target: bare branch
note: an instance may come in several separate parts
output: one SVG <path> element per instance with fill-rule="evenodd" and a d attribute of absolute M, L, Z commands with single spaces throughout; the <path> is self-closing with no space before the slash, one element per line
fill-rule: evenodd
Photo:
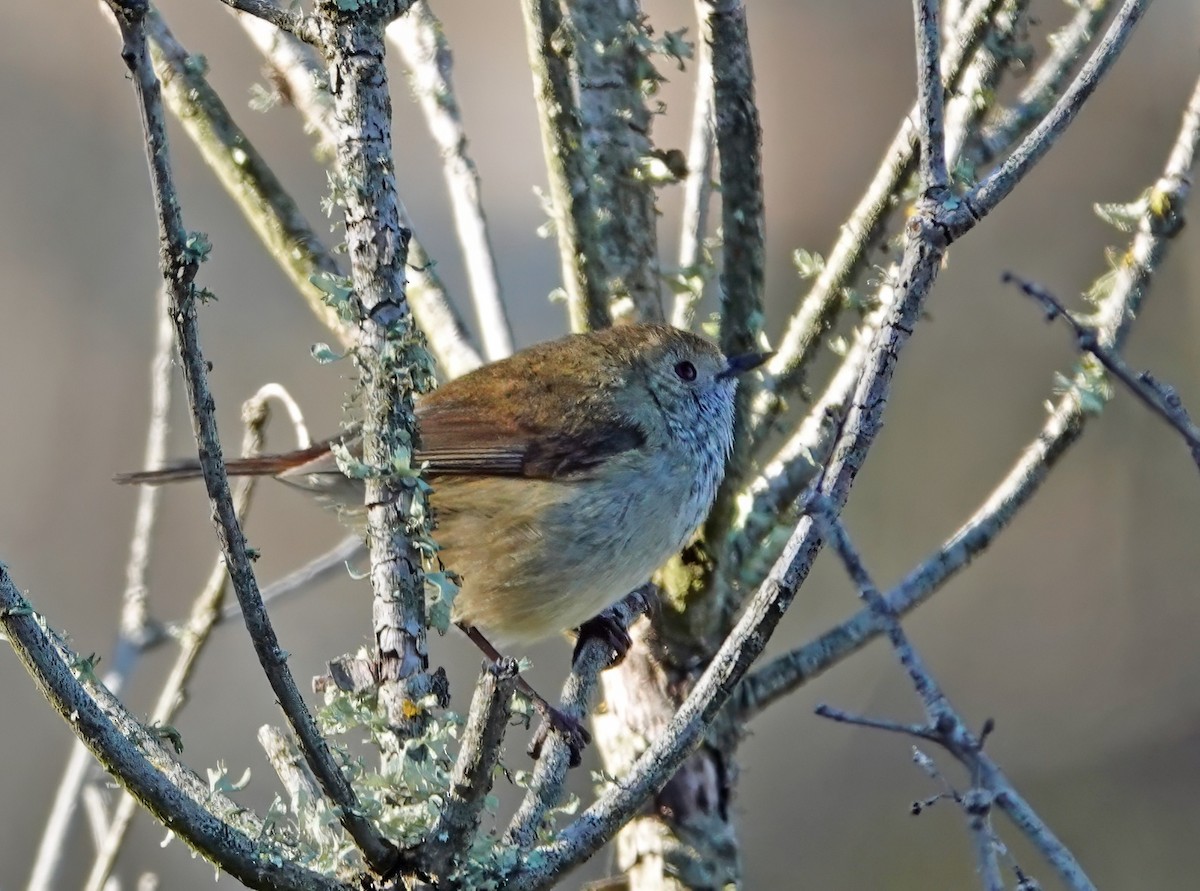
<path fill-rule="evenodd" d="M 122 56 L 130 70 L 141 110 L 159 233 L 162 274 L 168 292 L 204 478 L 225 560 L 255 651 L 277 697 L 327 795 L 340 807 L 343 824 L 374 867 L 386 869 L 395 856 L 395 848 L 379 837 L 357 808 L 354 791 L 335 764 L 286 665 L 286 657 L 263 607 L 242 531 L 236 517 L 221 453 L 212 397 L 208 384 L 206 362 L 200 350 L 196 320 L 196 303 L 203 295 L 192 285 L 207 243 L 186 235 L 170 169 L 161 92 L 150 61 L 143 24 L 146 7 L 135 0 L 106 0 L 120 27 L 123 41 Z"/>
<path fill-rule="evenodd" d="M 227 107 L 208 82 L 203 68 L 177 40 L 159 13 L 151 8 L 145 21 L 156 72 L 162 80 L 164 98 L 218 179 L 237 204 L 244 217 L 319 320 L 347 346 L 354 336 L 325 300 L 325 293 L 311 282 L 314 275 L 339 275 L 336 261 L 260 153 L 230 115 Z"/>
<path fill-rule="evenodd" d="M 257 736 L 260 745 L 288 794 L 290 810 L 297 814 L 304 805 L 321 799 L 320 786 L 300 753 L 283 732 L 269 725 L 263 725 L 259 730 Z M 339 825 L 331 811 L 325 829 L 333 830 Z"/>
<path fill-rule="evenodd" d="M 1021 59 L 1021 48 L 1030 0 L 1008 0 L 995 12 L 990 37 L 980 43 L 962 74 L 953 93 L 947 92 L 945 114 L 945 149 L 947 168 L 953 181 L 967 141 L 978 136 L 978 124 L 985 114 L 995 107 L 999 96 L 997 88 L 1004 73 Z"/>
<path fill-rule="evenodd" d="M 1025 449 L 1011 470 L 962 527 L 887 594 L 888 607 L 899 616 L 915 609 L 987 547 L 1037 491 L 1056 462 L 1080 436 L 1087 421 L 1107 397 L 1081 372 L 1057 401 L 1040 433 Z M 1155 192 L 1160 196 L 1155 202 L 1147 202 L 1119 273 L 1106 289 L 1094 325 L 1099 347 L 1116 355 L 1123 346 L 1132 320 L 1138 315 L 1148 284 L 1164 259 L 1169 240 L 1176 230 L 1156 223 L 1155 218 L 1167 207 L 1178 217 L 1190 195 L 1190 175 L 1200 141 L 1195 111 L 1200 79 Z M 731 705 L 742 722 L 860 649 L 880 632 L 881 627 L 869 610 L 864 610 L 806 644 L 778 657 L 745 679 Z"/>
<path fill-rule="evenodd" d="M 285 9 L 270 0 L 221 0 L 229 7 L 260 19 L 309 43 L 316 43 L 319 38 L 319 28 L 314 18 L 306 15 L 296 5 Z"/>
<path fill-rule="evenodd" d="M 925 194 L 937 196 L 949 189 L 945 155 L 944 110 L 944 90 L 939 68 L 940 49 L 939 0 L 914 0 L 914 12 L 917 41 L 918 95 L 920 152 L 919 163 L 921 184 Z"/>
<path fill-rule="evenodd" d="M 160 493 L 156 487 L 143 487 L 139 493 L 127 567 L 118 637 L 114 646 L 113 667 L 104 677 L 104 685 L 118 694 L 135 667 L 138 657 L 150 641 L 163 639 L 161 627 L 149 615 L 146 578 L 150 557 L 150 544 L 157 518 Z M 49 891 L 54 887 L 59 869 L 67 860 L 64 855 L 68 832 L 85 780 L 93 765 L 88 749 L 80 742 L 72 748 L 47 818 L 26 891 Z M 164 289 L 159 289 L 156 301 L 156 336 L 150 376 L 150 414 L 143 459 L 145 467 L 160 467 L 165 458 L 171 391 L 171 373 L 174 350 L 174 331 L 168 309 L 168 298 Z"/>
<path fill-rule="evenodd" d="M 1148 5 L 1149 0 L 1126 0 L 1099 45 L 1053 108 L 1029 134 L 999 168 L 995 170 L 961 199 L 961 206 L 947 221 L 951 236 L 956 238 L 973 228 L 976 222 L 994 209 L 1033 168 L 1070 124 L 1119 56 Z"/>
<path fill-rule="evenodd" d="M 179 636 L 180 649 L 163 685 L 150 718 L 150 726 L 164 726 L 172 724 L 177 713 L 184 703 L 186 686 L 214 627 L 221 619 L 221 605 L 226 597 L 228 578 L 222 557 L 218 557 L 206 584 L 193 603 L 190 618 Z M 131 795 L 123 795 L 115 808 L 85 884 L 84 891 L 103 891 L 137 810 L 138 803 Z M 246 425 L 242 448 L 242 457 L 251 457 L 261 453 L 268 414 L 267 403 L 261 393 L 244 404 L 242 415 Z M 248 477 L 241 480 L 234 494 L 234 507 L 240 523 L 245 523 L 257 477 Z"/>
<path fill-rule="evenodd" d="M 484 348 L 489 362 L 504 358 L 513 352 L 511 327 L 505 308 L 481 197 L 481 187 L 477 169 L 467 150 L 467 138 L 451 77 L 452 57 L 441 24 L 425 0 L 416 0 L 409 11 L 389 28 L 388 35 L 399 50 L 410 73 L 410 81 L 431 133 L 441 152 L 442 164 Z"/>
<path fill-rule="evenodd" d="M 981 134 L 973 142 L 972 159 L 978 166 L 989 162 L 1012 146 L 1015 140 L 1046 115 L 1062 88 L 1073 65 L 1093 39 L 1096 30 L 1107 15 L 1113 0 L 1095 0 L 1080 5 L 1068 24 L 1054 34 L 1050 41 L 1051 51 L 1035 71 L 1022 91 L 1015 105 L 1000 110 L 985 126 Z"/>
<path fill-rule="evenodd" d="M 1006 812 L 1020 814 L 1014 820 L 1072 890 L 1095 891 L 1094 886 L 1072 854 L 1021 798 L 1001 771 L 983 751 L 983 739 L 970 731 L 930 672 L 903 630 L 896 614 L 874 585 L 832 504 L 820 496 L 809 503 L 813 516 L 838 554 L 862 597 L 879 620 L 922 702 L 928 722 L 927 726 L 912 728 L 887 722 L 870 722 L 867 726 L 913 734 L 919 738 L 936 742 L 967 767 L 978 786 L 987 792 Z M 989 877 L 999 870 L 994 863 L 984 862 Z M 867 719 L 857 719 L 855 723 L 867 723 Z"/>
<path fill-rule="evenodd" d="M 863 262 L 868 247 L 877 240 L 894 197 L 914 168 L 918 107 L 914 105 L 887 149 L 882 164 L 849 218 L 840 228 L 840 234 L 827 258 L 823 269 L 797 311 L 789 320 L 774 357 L 767 364 L 760 393 L 755 401 L 752 435 L 756 442 L 761 442 L 784 407 L 784 398 L 801 384 L 806 366 L 815 357 L 814 343 L 831 324 L 841 304 L 843 289 L 849 285 Z M 989 21 L 1004 0 L 973 0 L 959 24 L 958 39 L 947 44 L 940 71 L 947 90 L 955 89 L 967 61 L 986 33 Z"/>
<path fill-rule="evenodd" d="M 486 797 L 492 787 L 493 774 L 499 762 L 500 749 L 512 712 L 512 698 L 519 676 L 517 663 L 511 659 L 484 665 L 472 701 L 445 804 L 430 835 L 428 870 L 433 876 L 446 876 L 468 852 L 479 824 Z"/>
<path fill-rule="evenodd" d="M 287 96 L 304 117 L 306 124 L 318 137 L 320 151 L 331 154 L 336 136 L 332 102 L 326 73 L 313 48 L 258 18 L 238 13 L 235 17 L 286 85 Z M 408 250 L 413 277 L 407 295 L 418 323 L 429 338 L 431 349 L 448 376 L 454 378 L 478 367 L 482 362 L 461 319 L 452 305 L 434 264 L 414 234 Z M 329 257 L 309 258 L 301 251 L 295 258 L 285 257 L 272 248 L 272 253 L 281 264 L 289 259 L 300 265 L 298 287 L 318 314 L 329 314 L 340 330 L 344 328 L 324 301 L 324 292 L 312 285 L 311 276 L 315 273 L 338 274 L 337 264 Z M 220 149 L 231 152 L 236 167 L 237 156 L 234 150 L 247 143 L 244 135 Z M 205 115 L 210 104 L 206 102 L 189 109 L 188 114 Z M 413 225 L 401 203 L 400 210 L 402 224 L 412 231 Z M 244 212 L 253 212 L 258 207 L 253 203 L 242 205 Z M 201 97 L 212 90 L 206 85 Z M 207 152 L 206 143 L 200 143 L 201 150 Z M 238 192 L 232 196 L 238 201 L 242 193 Z"/>
<path fill-rule="evenodd" d="M 1079 320 L 1048 290 L 1037 284 L 1017 277 L 1010 273 L 1004 273 L 1002 281 L 1014 284 L 1025 294 L 1033 298 L 1043 306 L 1049 321 L 1062 317 L 1075 333 L 1079 348 L 1092 355 L 1150 409 L 1178 431 L 1187 444 L 1195 461 L 1200 467 L 1200 428 L 1193 423 L 1174 389 L 1157 381 L 1148 371 L 1137 373 L 1117 354 L 1101 345 L 1094 327 Z"/>
<path fill-rule="evenodd" d="M 366 554 L 366 548 L 360 536 L 354 534 L 344 538 L 330 549 L 287 575 L 263 587 L 261 592 L 264 604 L 271 604 L 307 590 L 333 577 L 345 574 L 345 566 L 348 561 Z M 225 621 L 240 617 L 240 606 L 234 602 L 226 607 L 220 620 Z"/>
<path fill-rule="evenodd" d="M 679 253 L 679 275 L 683 280 L 672 310 L 671 324 L 689 330 L 694 322 L 696 308 L 703 296 L 707 276 L 703 273 L 707 265 L 705 245 L 711 196 L 715 145 L 715 118 L 711 43 L 705 39 L 699 39 L 695 51 L 695 90 L 681 220 L 682 224 Z M 703 0 L 695 0 L 697 19 L 703 24 L 707 8 Z"/>
<path fill-rule="evenodd" d="M 550 734 L 543 747 L 523 800 L 506 831 L 504 841 L 525 850 L 534 846 L 546 815 L 560 803 L 571 758 L 571 745 L 559 734 Z M 610 665 L 611 653 L 609 645 L 598 637 L 585 641 L 578 653 L 562 690 L 561 711 L 568 717 L 581 722 L 585 720 L 589 712 L 590 701 L 596 689 L 600 672 Z M 647 587 L 635 591 L 609 609 L 608 613 L 622 627 L 627 629 L 648 610 L 647 598 L 653 596 L 651 588 Z"/>

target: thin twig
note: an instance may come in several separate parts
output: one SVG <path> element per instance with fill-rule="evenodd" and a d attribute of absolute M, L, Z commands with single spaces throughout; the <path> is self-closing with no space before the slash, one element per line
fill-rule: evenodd
<path fill-rule="evenodd" d="M 1151 0 L 1126 0 L 1101 41 L 1071 84 L 1051 110 L 1002 164 L 962 198 L 956 213 L 949 215 L 946 220 L 950 237 L 960 237 L 997 206 L 1033 168 L 1067 128 L 1118 58 Z"/>
<path fill-rule="evenodd" d="M 262 823 L 248 811 L 209 787 L 207 783 L 175 758 L 161 738 L 134 719 L 108 691 L 89 677 L 90 667 L 49 632 L 42 617 L 35 612 L 13 583 L 4 564 L 0 563 L 0 628 L 42 694 L 100 762 L 104 769 L 141 802 L 145 808 L 201 855 L 251 888 L 349 890 L 346 886 L 294 864 L 261 839 Z"/>
<path fill-rule="evenodd" d="M 162 81 L 164 99 L 227 192 L 233 197 L 243 216 L 320 322 L 348 346 L 353 340 L 353 332 L 325 300 L 325 292 L 312 283 L 314 275 L 339 276 L 337 262 L 271 168 L 230 114 L 229 110 L 207 80 L 204 67 L 181 45 L 157 10 L 151 9 L 145 21 L 156 72 Z"/>
<path fill-rule="evenodd" d="M 850 216 L 844 224 L 819 276 L 786 326 L 774 356 L 767 364 L 760 393 L 755 402 L 752 435 L 756 442 L 762 442 L 785 406 L 785 398 L 800 387 L 807 366 L 815 357 L 814 345 L 831 324 L 842 303 L 843 290 L 851 283 L 865 260 L 869 246 L 877 241 L 895 196 L 914 168 L 919 107 L 914 104 L 885 153 L 883 162 Z M 1004 0 L 974 0 L 960 21 L 957 40 L 947 43 L 941 67 L 942 77 L 947 91 L 955 90 L 967 61 L 987 32 L 991 18 Z"/>
<path fill-rule="evenodd" d="M 263 20 L 282 30 L 310 43 L 316 43 L 319 38 L 319 28 L 314 18 L 303 13 L 297 5 L 285 8 L 270 0 L 221 0 L 231 8 Z"/>
<path fill-rule="evenodd" d="M 1014 105 L 998 111 L 986 124 L 970 148 L 970 160 L 977 166 L 988 163 L 1011 147 L 1017 139 L 1046 115 L 1061 90 L 1072 67 L 1094 37 L 1096 30 L 1107 15 L 1113 0 L 1094 0 L 1079 5 L 1069 22 L 1052 36 L 1049 42 L 1052 50 L 1033 73 Z"/>
<path fill-rule="evenodd" d="M 1020 59 L 1030 0 L 1008 0 L 995 12 L 991 35 L 979 45 L 953 93 L 947 93 L 945 115 L 946 164 L 952 180 L 963 156 L 966 142 L 979 133 L 978 122 L 995 106 L 999 98 L 998 86 L 1004 73 Z"/>
<path fill-rule="evenodd" d="M 146 7 L 135 0 L 106 0 L 120 27 L 123 41 L 122 56 L 130 70 L 141 112 L 159 233 L 162 274 L 168 293 L 206 488 L 213 510 L 213 518 L 226 563 L 255 651 L 277 697 L 327 795 L 339 806 L 342 822 L 372 867 L 385 872 L 397 856 L 394 847 L 379 836 L 358 808 L 354 791 L 335 763 L 286 665 L 286 654 L 279 643 L 262 603 L 250 561 L 246 542 L 237 519 L 223 462 L 212 397 L 207 378 L 207 364 L 200 349 L 196 319 L 196 305 L 203 295 L 192 285 L 205 249 L 202 242 L 187 237 L 171 173 L 161 92 L 151 64 L 143 25 Z"/>
<path fill-rule="evenodd" d="M 258 731 L 257 738 L 259 743 L 289 796 L 289 806 L 292 813 L 297 815 L 305 805 L 321 800 L 320 786 L 299 751 L 282 731 L 269 725 L 264 725 Z M 326 830 L 336 831 L 338 824 L 336 817 L 330 812 L 325 826 Z"/>
<path fill-rule="evenodd" d="M 478 828 L 486 797 L 491 790 L 494 771 L 499 762 L 500 749 L 512 712 L 512 699 L 519 675 L 517 663 L 510 659 L 495 663 L 485 664 L 475 690 L 443 808 L 429 836 L 427 869 L 431 875 L 444 877 L 466 858 Z"/>
<path fill-rule="evenodd" d="M 811 515 L 823 529 L 825 536 L 839 556 L 862 597 L 879 620 L 924 707 L 928 725 L 915 727 L 860 718 L 853 722 L 888 730 L 911 734 L 918 738 L 936 742 L 966 767 L 978 786 L 989 793 L 988 808 L 993 798 L 1006 812 L 1020 814 L 1013 819 L 1073 891 L 1095 891 L 1094 886 L 1076 859 L 1040 818 L 1031 810 L 997 766 L 983 751 L 983 737 L 971 732 L 912 645 L 891 607 L 875 586 L 838 516 L 834 505 L 819 496 L 810 502 Z M 999 868 L 985 861 L 989 875 Z M 818 712 L 828 714 L 830 709 Z"/>
<path fill-rule="evenodd" d="M 696 42 L 695 57 L 695 92 L 687 158 L 687 177 L 684 182 L 679 259 L 680 290 L 676 297 L 670 322 L 677 328 L 690 329 L 707 283 L 707 261 L 705 244 L 713 182 L 713 165 L 715 146 L 715 123 L 711 43 L 703 38 Z M 703 0 L 696 0 L 695 6 L 698 20 L 703 23 L 707 8 Z"/>
<path fill-rule="evenodd" d="M 481 198 L 481 187 L 477 168 L 467 149 L 467 138 L 451 77 L 452 57 L 441 23 L 424 0 L 416 0 L 408 12 L 389 27 L 388 36 L 398 48 L 409 70 L 411 85 L 442 158 L 442 165 L 484 349 L 489 362 L 504 358 L 513 352 L 511 325 L 506 312 L 495 259 Z"/>
<path fill-rule="evenodd" d="M 332 578 L 345 575 L 347 562 L 366 553 L 366 548 L 360 535 L 354 534 L 345 537 L 330 549 L 284 576 L 263 587 L 261 591 L 264 604 L 270 604 L 286 599 L 303 592 Z M 222 622 L 240 617 L 240 607 L 236 602 L 226 606 L 220 618 Z"/>
<path fill-rule="evenodd" d="M 549 182 L 549 195 L 572 331 L 578 332 L 603 328 L 610 324 L 609 297 L 599 276 L 592 274 L 592 270 L 601 268 L 596 254 L 600 244 L 595 230 L 596 216 L 591 196 L 591 185 L 581 151 L 582 130 L 571 81 L 568 47 L 563 46 L 562 15 L 556 0 L 522 0 L 526 26 L 528 51 Z"/>
<path fill-rule="evenodd" d="M 150 544 L 157 518 L 160 492 L 156 487 L 143 487 L 138 499 L 127 567 L 119 630 L 110 670 L 104 675 L 104 685 L 118 694 L 134 670 L 139 656 L 151 642 L 165 640 L 161 633 L 151 633 L 158 625 L 149 615 L 146 578 L 151 551 Z M 47 818 L 26 891 L 48 891 L 55 886 L 58 871 L 67 860 L 64 854 L 71 821 L 76 809 L 80 792 L 93 765 L 89 752 L 81 742 L 72 747 Z M 150 414 L 142 467 L 160 467 L 165 458 L 171 397 L 171 374 L 174 349 L 174 331 L 168 309 L 168 296 L 160 287 L 156 299 L 156 325 L 155 346 L 150 372 Z"/>
<path fill-rule="evenodd" d="M 1149 372 L 1134 372 L 1124 359 L 1101 344 L 1095 327 L 1082 322 L 1061 303 L 1049 290 L 1035 283 L 1006 272 L 1002 276 L 1002 281 L 1016 285 L 1020 291 L 1040 303 L 1045 310 L 1048 320 L 1062 317 L 1074 332 L 1079 348 L 1092 355 L 1150 409 L 1176 430 L 1183 437 L 1200 468 L 1200 428 L 1193 423 L 1174 389 L 1157 381 Z"/>
<path fill-rule="evenodd" d="M 1080 436 L 1089 418 L 1107 398 L 1082 371 L 1057 401 L 1041 431 L 1024 450 L 1014 466 L 962 527 L 887 594 L 888 607 L 899 616 L 919 606 L 988 546 L 1038 490 L 1053 466 Z M 1191 173 L 1200 144 L 1200 82 L 1199 78 L 1156 190 L 1159 200 L 1147 203 L 1117 276 L 1106 288 L 1096 316 L 1095 328 L 1099 345 L 1115 354 L 1123 348 L 1132 320 L 1140 314 L 1143 297 L 1152 278 L 1164 260 L 1170 236 L 1178 230 L 1155 223 L 1153 218 L 1167 206 L 1178 216 L 1190 196 Z M 730 706 L 742 723 L 868 644 L 882 629 L 871 612 L 865 609 L 810 642 L 779 656 L 745 679 Z"/>

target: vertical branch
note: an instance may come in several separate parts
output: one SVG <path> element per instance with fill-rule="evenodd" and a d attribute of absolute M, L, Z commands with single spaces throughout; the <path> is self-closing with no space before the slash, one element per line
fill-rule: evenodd
<path fill-rule="evenodd" d="M 597 271 L 603 267 L 597 253 L 599 244 L 591 184 L 581 149 L 582 131 L 573 93 L 561 11 L 556 0 L 521 0 L 526 20 L 527 42 L 548 176 L 552 219 L 557 240 L 572 330 L 578 332 L 603 328 L 610 324 L 609 296 Z"/>
<path fill-rule="evenodd" d="M 697 307 L 702 298 L 706 284 L 705 238 L 707 233 L 715 146 L 715 122 L 711 42 L 705 39 L 697 40 L 695 68 L 695 89 L 681 220 L 682 224 L 678 262 L 682 288 L 675 300 L 671 320 L 673 326 L 685 329 L 691 328 Z M 697 17 L 703 22 L 705 8 L 703 0 L 696 0 Z"/>
<path fill-rule="evenodd" d="M 919 173 L 923 193 L 932 197 L 940 195 L 949 189 L 945 155 L 944 104 L 945 95 L 940 72 L 940 47 L 939 0 L 914 0 L 914 11 L 916 34 L 918 81 L 918 104 L 920 125 L 918 131 L 920 146 Z"/>
<path fill-rule="evenodd" d="M 242 530 L 238 522 L 222 457 L 213 398 L 207 381 L 208 367 L 199 345 L 196 304 L 205 294 L 192 284 L 208 246 L 201 235 L 188 237 L 183 227 L 182 216 L 171 173 L 161 92 L 151 64 L 143 25 L 148 6 L 141 0 L 107 0 L 123 39 L 122 56 L 130 70 L 141 113 L 159 233 L 160 265 L 170 304 L 205 485 L 213 511 L 213 520 L 225 560 L 258 659 L 326 794 L 341 807 L 341 821 L 373 867 L 386 871 L 395 857 L 395 848 L 378 836 L 357 807 L 355 793 L 336 766 L 286 664 L 286 655 L 264 610 Z"/>
<path fill-rule="evenodd" d="M 409 11 L 391 26 L 388 33 L 400 51 L 410 72 L 410 83 L 441 153 L 443 169 L 485 353 L 491 362 L 505 357 L 513 352 L 511 326 L 505 310 L 497 269 L 482 203 L 478 171 L 467 150 L 467 139 L 451 78 L 452 56 L 440 22 L 425 0 L 416 0 Z"/>
<path fill-rule="evenodd" d="M 390 96 L 384 58 L 384 27 L 403 10 L 404 3 L 352 4 L 347 8 L 336 0 L 323 0 L 318 7 L 326 28 L 322 41 L 329 67 L 336 126 L 337 191 L 344 208 L 346 242 L 355 294 L 362 311 L 356 356 L 363 388 L 363 460 L 366 466 L 366 528 L 374 602 L 373 614 L 381 698 L 391 724 L 403 732 L 418 730 L 425 713 L 411 706 L 428 692 L 426 622 L 422 556 L 409 534 L 426 535 L 429 523 L 415 478 L 392 470 L 406 469 L 417 442 L 414 395 L 432 387 L 432 364 L 413 322 L 406 296 L 406 270 L 410 233 L 401 223 L 392 156 Z"/>
<path fill-rule="evenodd" d="M 268 22 L 245 13 L 235 12 L 236 19 L 265 57 L 290 100 L 303 117 L 306 128 L 316 135 L 318 154 L 332 154 L 336 131 L 327 75 L 312 47 Z M 409 247 L 410 270 L 414 273 L 406 293 L 415 318 L 427 337 L 442 369 L 452 378 L 479 367 L 481 360 L 463 323 L 449 299 L 445 287 L 418 238 L 414 234 Z M 215 104 L 205 101 L 208 94 L 217 95 L 191 63 L 181 70 L 189 88 L 179 92 L 180 103 L 172 108 L 185 124 L 193 115 L 202 121 L 195 127 L 201 133 L 231 133 L 237 141 L 217 143 L 198 137 L 191 127 L 186 127 L 211 165 L 219 167 L 227 163 L 219 157 L 223 151 L 236 166 L 246 136 L 230 122 L 223 122 L 213 111 Z M 319 254 L 311 255 L 301 247 L 319 242 L 306 225 L 292 236 L 297 247 L 296 257 L 273 254 L 279 263 L 300 268 L 305 296 L 311 288 L 316 302 L 309 301 L 320 316 L 330 310 L 324 301 L 325 292 L 311 284 L 312 274 L 339 274 L 336 262 Z M 247 215 L 274 210 L 273 205 L 261 206 L 240 190 L 231 193 Z M 408 229 L 414 228 L 401 204 L 401 222 Z M 207 115 L 216 118 L 211 124 L 202 122 Z M 281 214 L 284 224 L 296 217 Z M 247 166 L 246 175 L 252 175 L 255 168 Z"/>
<path fill-rule="evenodd" d="M 765 259 L 765 230 L 761 160 L 761 131 L 756 104 L 745 5 L 739 0 L 702 0 L 705 11 L 703 31 L 712 53 L 716 145 L 719 159 L 723 241 L 720 286 L 721 325 L 720 344 L 727 356 L 757 351 L 763 322 L 763 294 Z M 706 542 L 722 542 L 732 521 L 736 495 L 749 469 L 751 444 L 746 430 L 756 389 L 751 378 L 744 378 L 739 386 L 735 410 L 734 447 L 727 464 L 726 476 L 702 533 Z M 725 605 L 718 603 L 712 614 L 720 618 L 725 612 Z M 725 629 L 709 628 L 711 634 Z"/>
<path fill-rule="evenodd" d="M 611 301 L 628 297 L 642 322 L 661 322 L 664 317 L 660 291 L 657 245 L 657 220 L 654 185 L 643 169 L 651 153 L 651 117 L 643 96 L 655 75 L 646 57 L 643 15 L 638 0 L 574 0 L 564 4 L 564 34 L 570 34 L 572 57 L 577 75 L 581 156 L 592 201 L 595 267 L 589 270 Z"/>

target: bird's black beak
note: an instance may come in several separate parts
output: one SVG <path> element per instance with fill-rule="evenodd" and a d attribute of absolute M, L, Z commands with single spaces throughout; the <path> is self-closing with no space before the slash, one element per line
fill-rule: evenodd
<path fill-rule="evenodd" d="M 717 379 L 725 379 L 737 376 L 760 366 L 775 354 L 771 352 L 754 352 L 728 358 L 726 368 L 718 373 Z"/>

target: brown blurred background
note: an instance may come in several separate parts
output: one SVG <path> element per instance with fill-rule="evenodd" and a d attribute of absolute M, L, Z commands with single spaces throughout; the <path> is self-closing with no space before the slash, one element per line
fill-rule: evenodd
<path fill-rule="evenodd" d="M 1179 439 L 1122 391 L 999 543 L 908 623 L 938 677 L 971 720 L 997 719 L 989 749 L 1104 888 L 1191 888 L 1200 869 L 1200 712 L 1199 481 Z M 136 495 L 109 480 L 141 463 L 157 274 L 153 222 L 136 110 L 115 36 L 93 4 L 15 4 L 0 35 L 0 264 L 0 413 L 6 430 L 0 473 L 0 557 L 53 626 L 69 631 L 81 653 L 110 651 Z M 854 491 L 846 517 L 880 584 L 888 585 L 942 541 L 980 502 L 1040 426 L 1055 374 L 1076 361 L 1069 337 L 997 280 L 1009 268 L 1073 297 L 1104 269 L 1103 247 L 1124 242 L 1091 213 L 1093 202 L 1131 200 L 1158 175 L 1200 65 L 1200 7 L 1187 0 L 1160 0 L 1077 125 L 1003 208 L 954 249 L 898 374 L 886 429 Z M 888 652 L 878 644 L 761 717 L 744 747 L 739 808 L 747 888 L 970 888 L 975 882 L 961 816 L 949 805 L 913 819 L 908 802 L 938 791 L 911 763 L 907 740 L 828 723 L 811 715 L 817 700 L 882 716 L 916 717 L 915 698 Z M 768 297 L 774 333 L 801 290 L 788 261 L 794 246 L 825 252 L 914 96 L 909 3 L 758 1 L 748 4 L 765 138 L 769 252 Z M 348 365 L 317 366 L 307 348 L 324 336 L 176 128 L 173 144 L 187 227 L 208 232 L 215 249 L 200 279 L 220 297 L 200 313 L 225 442 L 237 443 L 239 403 L 268 379 L 285 383 L 301 401 L 316 435 L 337 428 Z M 518 7 L 512 3 L 439 4 L 457 59 L 456 77 L 520 344 L 564 331 L 564 317 L 544 296 L 559 283 L 553 245 L 534 234 L 543 217 L 532 189 L 544 182 Z M 0 888 L 23 885 L 72 735 L 40 700 L 10 650 L 1 650 Z M 240 625 L 218 630 L 177 724 L 196 770 L 225 760 L 233 774 L 254 770 L 244 801 L 262 808 L 276 782 L 253 738 L 259 724 L 281 720 Z M 245 105 L 262 64 L 218 2 L 172 2 L 163 11 L 188 49 L 208 55 L 213 82 L 318 225 L 325 179 L 292 112 L 251 113 Z M 1200 415 L 1200 227 L 1192 225 L 1176 241 L 1128 346 L 1134 365 L 1152 367 Z M 277 629 L 300 679 L 362 642 L 369 632 L 369 594 L 347 578 L 276 610 Z M 435 152 L 396 72 L 396 142 L 402 194 L 455 294 L 465 291 Z M 183 487 L 167 495 L 151 577 L 157 616 L 178 619 L 211 565 L 214 546 L 200 487 Z M 267 581 L 314 555 L 341 535 L 333 522 L 292 493 L 263 486 L 248 531 Z M 159 871 L 167 888 L 211 888 L 213 873 L 177 842 L 160 850 L 163 828 L 141 817 L 119 866 L 128 888 L 140 870 Z M 774 640 L 772 651 L 803 641 L 857 607 L 852 589 L 825 557 Z M 684 146 L 691 84 L 664 62 L 670 115 L 655 122 L 660 147 Z M 460 637 L 433 640 L 434 660 L 451 665 L 460 710 L 480 658 Z M 144 660 L 126 698 L 136 713 L 147 711 L 171 654 L 160 650 Z M 538 682 L 554 689 L 567 667 L 568 647 L 556 641 L 533 652 Z M 646 2 L 658 31 L 692 25 L 690 4 Z M 91 844 L 78 833 L 62 887 L 76 887 L 91 858 Z M 1060 3 L 1035 3 L 1039 54 L 1048 28 L 1067 14 Z M 663 247 L 673 257 L 678 195 L 664 193 Z M 178 404 L 172 452 L 187 454 L 191 433 Z M 1049 870 L 1020 844 L 1021 864 L 1053 889 Z M 608 868 L 603 854 L 563 885 L 574 888 Z M 529 766 L 515 735 L 509 764 Z M 273 443 L 291 442 L 280 423 Z"/>

